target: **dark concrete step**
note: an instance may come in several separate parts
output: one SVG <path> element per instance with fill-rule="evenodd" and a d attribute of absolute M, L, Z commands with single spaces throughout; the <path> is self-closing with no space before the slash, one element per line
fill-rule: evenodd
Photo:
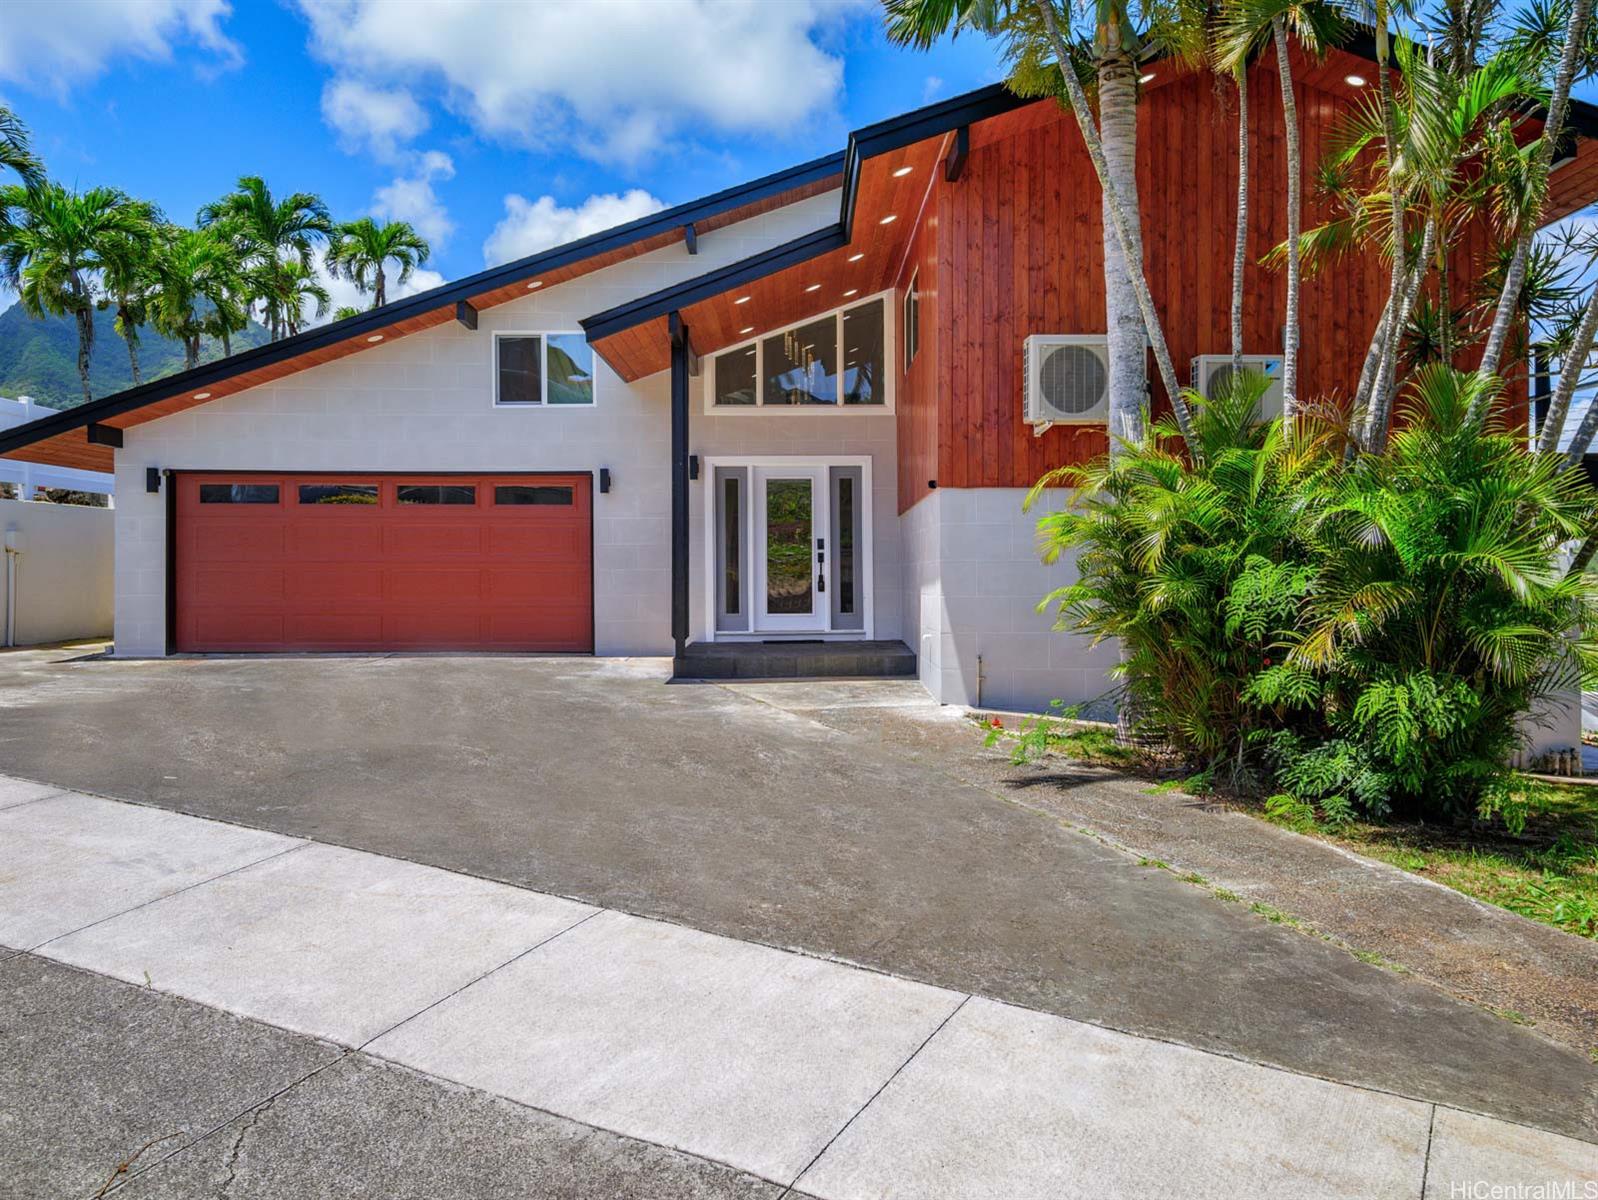
<path fill-rule="evenodd" d="M 674 660 L 674 675 L 679 678 L 700 679 L 854 678 L 913 677 L 917 672 L 917 658 L 904 642 L 895 640 L 864 641 L 789 641 L 690 643 L 683 654 Z"/>

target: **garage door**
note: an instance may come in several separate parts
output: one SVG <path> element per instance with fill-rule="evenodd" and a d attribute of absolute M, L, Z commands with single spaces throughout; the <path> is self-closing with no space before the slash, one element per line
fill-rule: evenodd
<path fill-rule="evenodd" d="M 175 482 L 175 643 L 180 651 L 425 650 L 592 651 L 591 480 L 587 475 L 429 476 L 318 474 L 178 474 Z"/>

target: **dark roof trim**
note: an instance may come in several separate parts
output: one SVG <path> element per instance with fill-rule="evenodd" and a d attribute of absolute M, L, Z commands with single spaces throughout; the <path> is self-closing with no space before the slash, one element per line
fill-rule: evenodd
<path fill-rule="evenodd" d="M 998 83 L 885 120 L 851 133 L 846 153 L 840 213 L 840 225 L 847 241 L 851 240 L 861 166 L 865 160 L 1031 104 L 1037 99 L 1017 96 L 1006 84 Z"/>
<path fill-rule="evenodd" d="M 668 287 L 579 321 L 591 343 L 699 302 L 743 284 L 820 256 L 848 244 L 839 226 L 828 226 L 681 284 Z"/>
<path fill-rule="evenodd" d="M 96 400 L 0 433 L 0 454 L 191 391 L 200 390 L 242 373 L 276 364 L 302 354 L 385 329 L 398 322 L 466 300 L 510 282 L 574 264 L 651 237 L 840 174 L 845 162 L 841 151 L 513 262 L 507 263 L 369 311 Z"/>
<path fill-rule="evenodd" d="M 590 341 L 595 341 L 698 302 L 743 283 L 747 283 L 845 246 L 850 243 L 862 161 L 1030 104 L 1033 100 L 1016 96 L 1003 84 L 995 84 L 882 121 L 852 133 L 844 157 L 844 181 L 839 222 L 713 272 L 669 287 L 579 321 Z"/>

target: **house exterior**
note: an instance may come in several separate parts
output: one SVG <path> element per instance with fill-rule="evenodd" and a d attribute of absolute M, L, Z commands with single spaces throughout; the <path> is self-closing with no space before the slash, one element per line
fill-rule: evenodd
<path fill-rule="evenodd" d="M 1056 632 L 1036 606 L 1073 568 L 1040 564 L 1023 495 L 1046 469 L 1104 451 L 1104 420 L 1029 423 L 1028 338 L 1071 334 L 1090 352 L 1068 354 L 1068 400 L 1092 385 L 1091 336 L 1104 330 L 1098 188 L 1070 114 L 994 86 L 854 132 L 844 152 L 0 435 L 0 454 L 117 474 L 115 651 L 125 657 L 196 651 L 455 649 L 693 656 L 696 647 L 729 643 L 903 641 L 925 686 L 943 702 L 1020 707 L 1103 698 L 1115 650 Z M 1178 364 L 1226 351 L 1236 169 L 1234 117 L 1211 77 L 1156 63 L 1140 119 L 1140 180 L 1149 278 Z M 1385 271 L 1375 262 L 1306 279 L 1300 394 L 1349 393 L 1386 292 Z M 1283 141 L 1274 64 L 1267 57 L 1253 68 L 1253 264 L 1285 235 Z M 1359 47 L 1296 65 L 1306 172 L 1374 67 Z M 1578 105 L 1578 142 L 1555 176 L 1548 220 L 1580 208 L 1598 180 L 1595 112 Z M 1250 265 L 1247 350 L 1269 356 L 1280 344 L 1282 279 Z M 1461 279 L 1473 278 L 1489 240 L 1480 228 L 1455 247 Z"/>

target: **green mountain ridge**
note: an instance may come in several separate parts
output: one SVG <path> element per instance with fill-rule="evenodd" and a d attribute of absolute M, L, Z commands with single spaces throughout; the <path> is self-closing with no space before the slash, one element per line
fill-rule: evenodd
<path fill-rule="evenodd" d="M 70 408 L 82 403 L 82 391 L 77 369 L 77 330 L 71 317 L 31 318 L 18 303 L 0 313 L 0 397 L 28 396 L 52 408 Z M 95 400 L 115 393 L 134 385 L 126 343 L 115 330 L 112 310 L 95 312 L 95 333 L 90 362 L 90 385 Z M 138 345 L 142 383 L 182 372 L 184 361 L 182 344 L 146 328 L 139 330 Z M 269 337 L 266 329 L 252 321 L 248 328 L 232 337 L 233 352 L 267 343 Z M 201 347 L 201 363 L 222 357 L 221 342 L 204 338 Z"/>

